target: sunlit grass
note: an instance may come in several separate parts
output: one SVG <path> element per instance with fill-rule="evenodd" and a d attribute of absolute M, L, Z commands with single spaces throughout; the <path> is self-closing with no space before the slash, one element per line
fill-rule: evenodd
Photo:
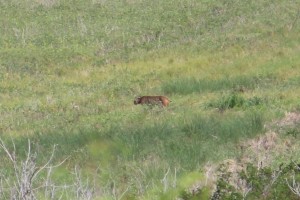
<path fill-rule="evenodd" d="M 89 174 L 100 168 L 101 173 L 97 174 L 99 187 L 108 187 L 116 183 L 116 189 L 119 194 L 130 188 L 125 198 L 150 197 L 172 198 L 182 194 L 185 187 L 190 187 L 193 181 L 185 181 L 185 177 L 190 177 L 195 173 L 200 180 L 202 175 L 199 170 L 207 162 L 216 162 L 236 155 L 235 144 L 242 140 L 253 137 L 265 131 L 264 125 L 287 111 L 300 110 L 299 97 L 300 72 L 299 23 L 297 19 L 298 3 L 294 1 L 283 2 L 261 1 L 247 3 L 240 1 L 223 2 L 219 1 L 124 1 L 75 1 L 71 4 L 67 1 L 33 1 L 19 2 L 14 0 L 9 2 L 0 2 L 4 12 L 0 14 L 4 20 L 2 24 L 0 44 L 0 132 L 5 141 L 9 142 L 13 138 L 18 149 L 25 149 L 28 137 L 37 145 L 42 155 L 46 158 L 54 144 L 58 145 L 57 160 L 71 156 L 58 176 L 64 178 L 64 174 L 72 165 L 80 165 Z M 172 101 L 168 108 L 162 109 L 157 107 L 151 108 L 133 105 L 133 99 L 139 95 L 167 95 Z M 178 187 L 165 186 L 161 181 L 170 167 L 170 180 L 175 181 L 174 169 L 177 169 Z M 111 192 L 102 195 L 113 196 Z M 0 166 L 5 168 L 4 162 Z"/>

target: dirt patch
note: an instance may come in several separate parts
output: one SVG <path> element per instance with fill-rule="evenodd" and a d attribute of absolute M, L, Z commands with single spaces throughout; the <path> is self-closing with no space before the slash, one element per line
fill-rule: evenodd
<path fill-rule="evenodd" d="M 300 124 L 300 113 L 292 112 L 288 112 L 286 113 L 284 118 L 275 122 L 274 124 L 277 126 L 282 128 L 283 127 L 292 126 L 296 126 Z"/>
<path fill-rule="evenodd" d="M 272 123 L 272 126 L 266 126 L 268 130 L 265 134 L 249 140 L 241 142 L 239 146 L 241 151 L 241 156 L 237 159 L 239 164 L 239 165 L 243 165 L 247 163 L 251 163 L 259 169 L 268 166 L 272 165 L 276 159 L 276 158 L 281 157 L 289 156 L 296 148 L 297 144 L 293 137 L 290 137 L 286 135 L 280 135 L 281 131 L 279 130 L 285 130 L 288 128 L 292 128 L 297 127 L 300 123 L 300 113 L 288 112 L 283 118 L 277 121 Z"/>
<path fill-rule="evenodd" d="M 273 125 L 266 126 L 267 132 L 264 134 L 252 139 L 241 142 L 238 146 L 240 151 L 240 155 L 238 158 L 225 160 L 221 164 L 221 172 L 231 174 L 227 181 L 232 186 L 237 190 L 242 192 L 243 194 L 247 193 L 250 189 L 248 185 L 241 179 L 239 174 L 243 171 L 245 171 L 248 164 L 252 164 L 254 166 L 259 170 L 265 167 L 276 166 L 280 165 L 280 162 L 283 162 L 296 152 L 300 144 L 292 137 L 286 135 L 282 135 L 280 130 L 286 130 L 289 128 L 294 128 L 300 126 L 300 113 L 288 112 L 283 118 L 279 120 L 271 123 Z M 219 177 L 223 175 L 219 173 L 217 176 Z"/>
<path fill-rule="evenodd" d="M 258 137 L 257 138 L 246 141 L 241 144 L 242 155 L 241 156 L 241 163 L 250 163 L 254 164 L 257 168 L 261 168 L 267 166 L 271 164 L 274 153 L 274 151 L 278 151 L 278 148 L 282 149 L 286 149 L 285 147 L 283 148 L 279 138 L 278 139 L 278 135 L 274 132 L 267 132 L 267 133 Z"/>

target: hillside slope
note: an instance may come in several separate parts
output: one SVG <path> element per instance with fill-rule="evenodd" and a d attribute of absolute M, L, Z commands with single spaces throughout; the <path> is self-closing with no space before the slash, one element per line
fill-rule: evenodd
<path fill-rule="evenodd" d="M 25 158 L 28 139 L 34 144 L 34 150 L 38 152 L 38 165 L 49 158 L 53 145 L 57 145 L 53 162 L 59 162 L 68 157 L 67 161 L 53 172 L 53 181 L 60 185 L 71 183 L 74 166 L 80 166 L 83 174 L 93 180 L 93 199 L 159 199 L 194 198 L 183 192 L 205 178 L 205 167 L 210 164 L 216 165 L 224 160 L 239 157 L 241 153 L 238 149 L 243 141 L 250 140 L 267 131 L 266 125 L 283 117 L 286 112 L 300 113 L 300 81 L 300 3 L 290 0 L 286 1 L 256 0 L 247 1 L 167 0 L 163 1 L 125 0 L 118 1 L 98 0 L 50 0 L 0 1 L 0 71 L 0 132 L 2 140 L 13 150 L 12 139 L 20 159 Z M 139 95 L 166 95 L 173 101 L 167 109 L 134 106 L 133 99 Z M 13 179 L 8 157 L 6 162 L 0 162 L 1 171 L 11 182 Z M 299 126 L 279 132 L 285 137 L 298 137 Z M 213 182 L 198 195 L 207 200 L 214 189 Z M 62 194 L 64 199 L 74 199 L 77 193 L 70 189 L 56 195 Z M 288 163 L 298 158 L 295 152 L 281 162 Z M 276 168 L 281 163 L 274 161 L 269 164 Z"/>

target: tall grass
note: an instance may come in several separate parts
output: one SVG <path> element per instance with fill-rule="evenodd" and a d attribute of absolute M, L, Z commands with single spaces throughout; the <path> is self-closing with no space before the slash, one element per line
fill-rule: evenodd
<path fill-rule="evenodd" d="M 176 169 L 179 177 L 186 174 L 186 170 L 191 171 L 199 169 L 199 166 L 203 166 L 207 161 L 215 161 L 229 157 L 234 156 L 234 144 L 241 139 L 254 136 L 263 131 L 264 118 L 259 112 L 247 112 L 236 115 L 229 113 L 222 115 L 217 113 L 210 115 L 200 114 L 196 114 L 174 120 L 165 119 L 154 122 L 151 120 L 142 124 L 137 123 L 130 125 L 113 126 L 106 131 L 102 132 L 94 130 L 87 130 L 77 131 L 73 133 L 68 132 L 40 134 L 30 137 L 32 142 L 37 145 L 37 151 L 43 152 L 40 162 L 48 158 L 53 144 L 57 145 L 57 149 L 54 161 L 58 161 L 70 156 L 67 161 L 68 165 L 74 162 L 80 165 L 84 165 L 88 162 L 90 166 L 100 166 L 105 173 L 99 176 L 100 180 L 109 182 L 112 178 L 120 184 L 124 184 L 121 179 L 131 174 L 136 169 L 143 170 L 137 181 L 134 177 L 128 178 L 133 181 L 133 186 L 128 188 L 133 189 L 143 182 L 143 190 L 146 188 L 147 182 L 152 181 L 159 184 L 158 180 L 163 176 L 167 168 Z M 19 151 L 26 147 L 28 137 L 20 137 L 15 139 L 15 144 L 20 156 L 26 156 L 26 152 Z M 5 167 L 5 162 L 0 165 Z M 6 141 L 11 141 L 7 137 Z M 69 176 L 65 174 L 65 179 Z"/>
<path fill-rule="evenodd" d="M 267 100 L 255 96 L 248 99 L 245 99 L 244 97 L 237 93 L 233 93 L 225 95 L 222 96 L 218 99 L 214 101 L 207 103 L 207 107 L 210 108 L 216 108 L 220 110 L 221 112 L 227 109 L 238 108 L 245 108 L 257 106 L 262 106 L 262 105 L 267 103 Z"/>
<path fill-rule="evenodd" d="M 7 12 L 1 12 L 1 18 L 5 19 L 1 33 L 0 45 L 5 47 L 1 49 L 1 65 L 10 66 L 14 63 L 22 65 L 36 65 L 40 67 L 58 64 L 63 66 L 70 65 L 81 65 L 87 63 L 97 66 L 122 60 L 136 59 L 147 55 L 149 51 L 154 52 L 161 49 L 179 49 L 184 49 L 190 52 L 202 52 L 208 50 L 215 50 L 232 46 L 237 44 L 241 46 L 252 46 L 259 45 L 259 41 L 270 37 L 272 39 L 286 31 L 296 32 L 299 28 L 297 24 L 297 1 L 291 1 L 287 3 L 279 3 L 268 0 L 267 2 L 262 1 L 249 3 L 238 1 L 223 2 L 191 1 L 144 1 L 119 1 L 115 2 L 103 1 L 73 1 L 71 6 L 69 1 L 42 0 L 36 1 L 31 0 L 24 2 L 13 1 L 7 2 L 1 0 L 0 4 Z M 271 44 L 280 46 L 281 40 Z M 292 30 L 287 28 L 293 26 Z"/>
<path fill-rule="evenodd" d="M 253 90 L 257 88 L 262 86 L 266 87 L 270 86 L 276 82 L 276 78 L 270 75 L 266 76 L 256 76 L 246 75 L 248 76 L 226 77 L 215 80 L 209 79 L 199 79 L 192 77 L 175 79 L 170 81 L 170 80 L 162 84 L 162 92 L 169 94 L 176 94 L 176 93 L 185 95 L 193 93 L 197 93 L 212 92 L 230 90 Z"/>
<path fill-rule="evenodd" d="M 109 197 L 116 199 L 126 192 L 126 198 L 133 199 L 148 195 L 153 198 L 159 196 L 167 190 L 166 181 L 162 183 L 168 169 L 174 174 L 168 174 L 173 183 L 190 172 L 199 170 L 207 161 L 218 161 L 236 155 L 235 144 L 242 139 L 252 137 L 264 131 L 265 118 L 269 119 L 279 113 L 299 108 L 299 38 L 298 1 L 284 1 L 258 0 L 244 1 L 232 0 L 228 1 L 158 0 L 151 1 L 139 0 L 119 1 L 97 0 L 84 1 L 50 0 L 0 1 L 1 12 L 0 47 L 0 132 L 7 143 L 13 138 L 17 149 L 26 149 L 28 138 L 35 143 L 45 161 L 54 143 L 58 145 L 55 159 L 60 160 L 70 156 L 58 178 L 67 179 L 66 172 L 77 163 L 89 174 L 96 177 L 98 186 L 111 189 Z M 142 93 L 168 95 L 173 102 L 165 109 L 133 106 L 133 98 Z M 8 167 L 7 163 L 1 161 L 0 168 L 4 169 Z M 19 151 L 21 157 L 26 158 L 25 152 Z M 218 108 L 225 112 L 219 112 L 212 108 Z M 232 96 L 232 92 L 242 92 Z M 97 174 L 91 174 L 98 169 Z"/>
<path fill-rule="evenodd" d="M 252 137 L 263 131 L 264 120 L 260 113 L 252 112 L 235 115 L 227 114 L 224 116 L 216 114 L 209 116 L 199 114 L 181 118 L 177 120 L 159 122 L 152 124 L 146 124 L 142 126 L 136 126 L 135 129 L 116 130 L 112 130 L 113 140 L 117 140 L 126 145 L 134 159 L 143 159 L 150 155 L 155 155 L 162 159 L 171 165 L 186 169 L 196 169 L 198 166 L 203 164 L 213 157 L 228 156 L 232 153 L 228 145 L 235 143 L 241 139 L 247 137 Z M 227 152 L 222 150 L 222 148 L 228 148 Z"/>

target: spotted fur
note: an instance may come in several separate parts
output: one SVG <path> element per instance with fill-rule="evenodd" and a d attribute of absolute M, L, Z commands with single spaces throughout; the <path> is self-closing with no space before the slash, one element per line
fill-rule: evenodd
<path fill-rule="evenodd" d="M 145 105 L 143 104 L 150 105 L 160 105 L 164 107 L 167 107 L 171 101 L 167 97 L 163 96 L 139 96 L 141 97 L 136 97 L 134 101 L 135 106 L 136 105 L 138 104 Z"/>

